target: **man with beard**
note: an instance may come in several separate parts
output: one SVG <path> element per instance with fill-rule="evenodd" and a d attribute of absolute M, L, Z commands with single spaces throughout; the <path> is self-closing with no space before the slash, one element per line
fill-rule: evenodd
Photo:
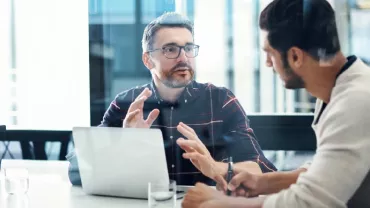
<path fill-rule="evenodd" d="M 217 87 L 211 84 L 204 84 L 194 81 L 195 58 L 198 54 L 199 46 L 194 43 L 193 24 L 186 18 L 176 13 L 165 13 L 147 25 L 143 33 L 142 44 L 143 51 L 142 60 L 152 75 L 152 82 L 143 86 L 130 89 L 117 95 L 104 115 L 101 126 L 110 127 L 137 128 L 160 128 L 163 134 L 167 161 L 170 178 L 176 180 L 178 184 L 193 184 L 200 182 L 211 184 L 215 181 L 222 184 L 226 184 L 225 177 L 227 170 L 226 158 L 232 157 L 235 167 L 244 167 L 255 173 L 268 172 L 277 170 L 265 157 L 258 143 L 244 111 L 232 92 L 225 88 Z M 73 184 L 81 184 L 78 172 L 76 157 L 71 154 L 66 157 L 71 161 L 70 172 L 70 179 Z M 195 158 L 191 153 L 195 151 L 203 153 L 200 158 Z M 198 163 L 199 159 L 207 162 Z M 194 134 L 199 136 L 194 138 Z"/>
<path fill-rule="evenodd" d="M 317 98 L 314 120 L 312 126 L 317 136 L 317 149 L 313 161 L 294 171 L 255 174 L 245 169 L 235 168 L 233 177 L 228 186 L 222 189 L 233 191 L 233 195 L 242 197 L 228 197 L 217 191 L 203 184 L 198 184 L 188 192 L 184 199 L 182 208 L 220 208 L 295 207 L 299 208 L 314 207 L 334 207 L 338 208 L 351 207 L 370 207 L 370 114 L 368 110 L 370 103 L 370 68 L 354 55 L 346 58 L 340 50 L 339 38 L 336 26 L 334 10 L 326 0 L 274 0 L 263 11 L 260 16 L 260 27 L 264 33 L 264 44 L 263 48 L 267 57 L 266 65 L 273 68 L 283 81 L 286 88 L 293 89 L 304 88 L 310 93 Z M 254 198 L 244 198 L 258 196 Z"/>

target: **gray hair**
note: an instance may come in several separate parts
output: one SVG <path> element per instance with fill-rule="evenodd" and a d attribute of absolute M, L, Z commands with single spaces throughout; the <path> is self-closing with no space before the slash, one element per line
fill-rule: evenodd
<path fill-rule="evenodd" d="M 143 52 L 146 52 L 153 49 L 154 40 L 155 36 L 156 33 L 159 29 L 168 27 L 171 28 L 176 27 L 185 28 L 189 30 L 194 37 L 194 32 L 193 23 L 186 17 L 178 13 L 174 12 L 166 12 L 149 23 L 145 28 L 143 33 L 142 42 L 142 46 Z"/>

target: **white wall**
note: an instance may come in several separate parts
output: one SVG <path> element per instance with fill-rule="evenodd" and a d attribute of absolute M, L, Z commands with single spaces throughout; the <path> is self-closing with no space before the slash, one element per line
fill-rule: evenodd
<path fill-rule="evenodd" d="M 196 59 L 196 73 L 197 81 L 202 82 L 210 82 L 219 86 L 227 86 L 226 65 L 226 18 L 225 14 L 226 0 L 213 0 L 212 2 L 205 0 L 196 0 L 194 3 L 194 21 L 195 43 L 200 45 L 200 49 L 198 57 Z"/>
<path fill-rule="evenodd" d="M 235 88 L 234 92 L 239 101 L 247 113 L 251 112 L 255 112 L 255 107 L 256 101 L 254 97 L 256 85 L 256 81 L 254 78 L 254 74 L 256 69 L 255 66 L 257 58 L 259 54 L 254 47 L 256 39 L 253 35 L 255 31 L 253 14 L 254 12 L 254 1 L 237 0 L 233 0 L 233 32 L 234 44 L 233 49 L 234 74 L 234 78 Z"/>
<path fill-rule="evenodd" d="M 88 58 L 89 54 L 88 43 L 88 0 L 14 0 L 15 4 L 15 28 L 17 68 L 18 78 L 17 83 L 18 91 L 19 119 L 19 128 L 45 129 L 69 129 L 74 126 L 84 126 L 90 124 L 89 81 L 89 63 Z"/>
<path fill-rule="evenodd" d="M 8 110 L 10 106 L 9 82 L 10 62 L 10 36 L 9 38 L 10 30 L 10 1 L 2 0 L 0 2 L 0 61 L 0 124 L 7 124 L 9 120 L 9 112 Z"/>

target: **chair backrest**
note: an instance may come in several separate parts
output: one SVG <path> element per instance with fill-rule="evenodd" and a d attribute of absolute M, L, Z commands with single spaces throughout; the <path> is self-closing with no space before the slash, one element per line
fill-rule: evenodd
<path fill-rule="evenodd" d="M 263 150 L 283 150 L 287 151 L 291 150 L 300 151 L 316 151 L 316 137 L 313 130 L 311 126 L 313 119 L 313 115 L 248 115 L 249 121 L 250 119 L 250 124 L 255 134 L 260 145 Z"/>
<path fill-rule="evenodd" d="M 0 141 L 4 141 L 6 138 L 6 133 L 5 135 L 6 131 L 6 126 L 4 125 L 0 125 Z"/>
<path fill-rule="evenodd" d="M 64 160 L 67 153 L 68 146 L 70 139 L 71 135 L 71 131 L 47 130 L 26 130 L 19 129 L 15 130 L 6 130 L 6 140 L 11 141 L 16 141 L 20 142 L 22 151 L 23 159 L 30 159 L 47 160 L 47 155 L 45 149 L 46 142 L 61 142 L 61 147 L 59 157 L 60 160 Z M 28 143 L 32 142 L 33 144 L 32 146 Z"/>

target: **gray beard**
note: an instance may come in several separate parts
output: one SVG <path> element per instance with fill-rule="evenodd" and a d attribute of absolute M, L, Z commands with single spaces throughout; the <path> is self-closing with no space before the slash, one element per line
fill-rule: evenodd
<path fill-rule="evenodd" d="M 163 80 L 159 79 L 162 83 L 163 84 L 167 87 L 172 88 L 182 88 L 187 86 L 192 80 L 190 80 L 186 83 L 176 83 L 176 81 L 165 79 L 167 80 Z"/>

